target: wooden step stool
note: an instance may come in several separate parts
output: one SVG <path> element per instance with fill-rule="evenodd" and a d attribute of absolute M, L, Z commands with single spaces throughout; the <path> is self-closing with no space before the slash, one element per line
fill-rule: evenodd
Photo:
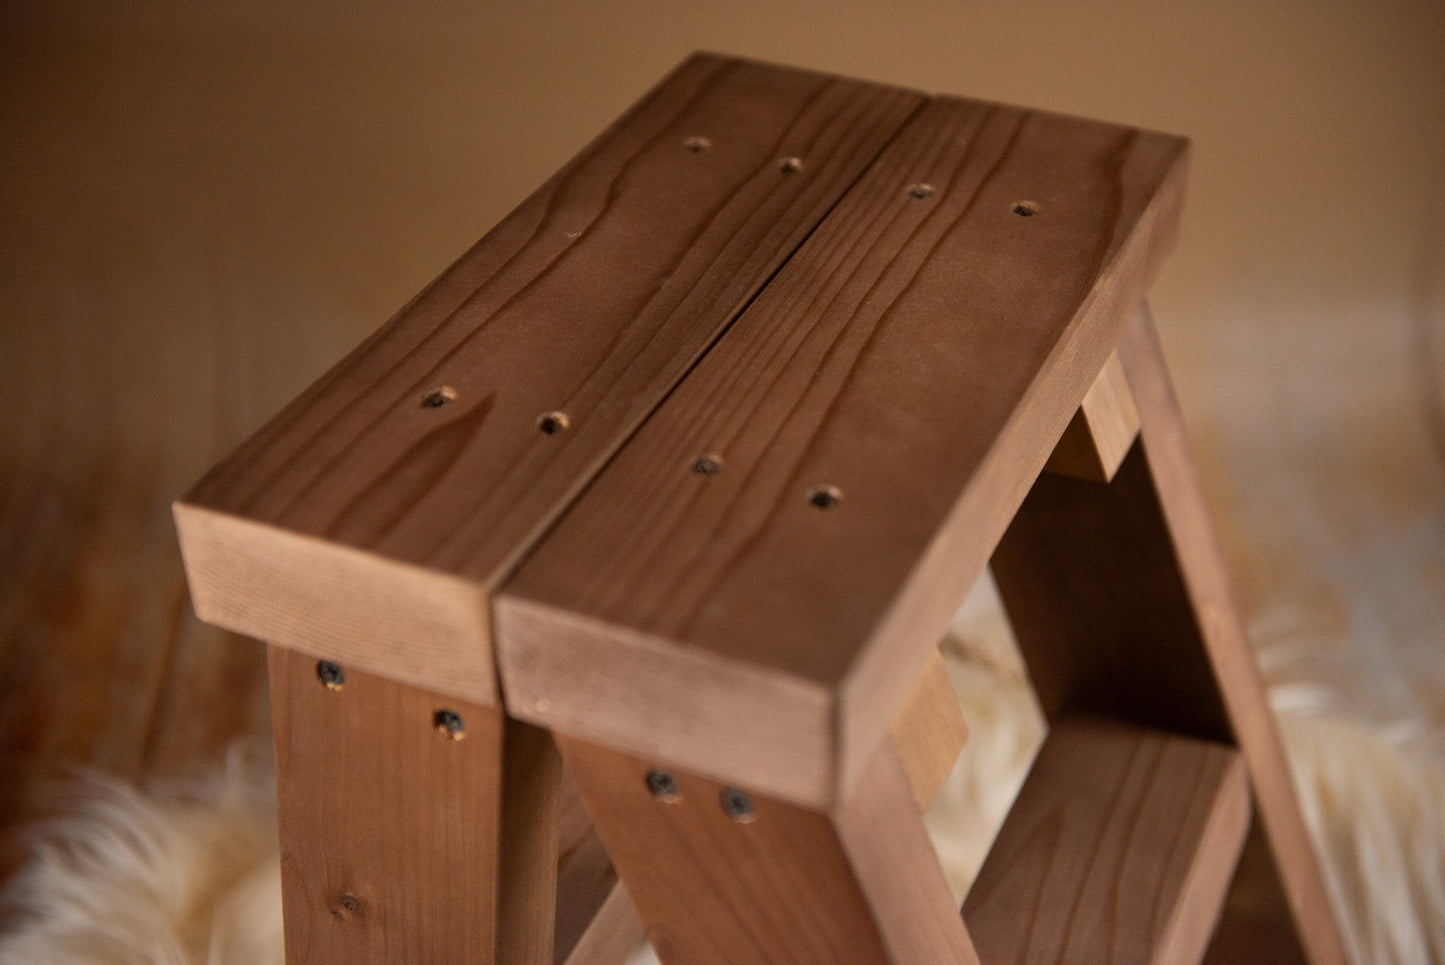
<path fill-rule="evenodd" d="M 203 619 L 269 641 L 288 962 L 617 963 L 644 928 L 665 963 L 1312 962 L 1345 961 L 1257 669 L 1232 599 L 1143 297 L 1177 231 L 1188 147 L 1179 137 L 700 54 L 686 61 L 388 323 L 212 471 L 175 508 L 195 608 Z M 989 561 L 1052 730 L 960 916 L 919 816 L 961 748 L 963 728 L 936 649 L 950 617 Z"/>

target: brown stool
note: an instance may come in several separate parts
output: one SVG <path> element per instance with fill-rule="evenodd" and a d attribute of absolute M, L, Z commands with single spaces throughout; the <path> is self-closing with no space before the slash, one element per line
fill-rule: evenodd
<path fill-rule="evenodd" d="M 175 508 L 190 584 L 200 617 L 269 642 L 288 962 L 617 963 L 643 930 L 670 963 L 1315 962 L 1345 961 L 1251 650 L 1242 631 L 1143 297 L 1176 235 L 1188 145 L 1151 132 L 699 54 L 685 62 L 396 316 L 203 479 Z M 965 732 L 936 648 L 949 618 L 990 559 L 1051 731 L 961 915 L 919 817 L 960 751 Z"/>

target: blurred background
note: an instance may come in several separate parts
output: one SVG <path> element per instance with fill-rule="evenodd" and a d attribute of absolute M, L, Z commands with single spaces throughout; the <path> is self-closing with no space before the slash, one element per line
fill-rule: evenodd
<path fill-rule="evenodd" d="M 262 648 L 196 623 L 185 594 L 168 504 L 209 466 L 391 314 L 689 51 L 709 49 L 920 88 L 1039 107 L 1189 135 L 1195 144 L 1183 239 L 1151 296 L 1215 513 L 1281 712 L 1301 708 L 1358 726 L 1432 782 L 1445 772 L 1445 3 L 1241 2 L 711 2 L 644 0 L 390 4 L 347 2 L 4 3 L 0 8 L 0 769 L 0 827 L 20 821 L 34 780 L 75 762 L 142 783 L 202 773 L 246 740 L 264 757 L 269 736 Z M 1445 929 L 1445 884 L 1420 884 L 1441 867 L 1442 838 L 1391 839 L 1421 935 Z M 1373 946 L 1371 961 L 1426 961 L 1443 946 L 1421 942 Z"/>

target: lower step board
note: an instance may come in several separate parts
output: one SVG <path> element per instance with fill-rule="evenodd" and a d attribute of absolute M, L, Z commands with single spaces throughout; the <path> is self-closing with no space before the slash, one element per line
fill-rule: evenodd
<path fill-rule="evenodd" d="M 1089 720 L 1062 720 L 1054 725 L 964 905 L 963 914 L 981 960 L 992 965 L 1055 963 L 1062 965 L 1194 965 L 1202 959 L 1218 918 L 1250 822 L 1250 793 L 1244 764 L 1238 752 L 1227 746 L 1115 723 Z"/>

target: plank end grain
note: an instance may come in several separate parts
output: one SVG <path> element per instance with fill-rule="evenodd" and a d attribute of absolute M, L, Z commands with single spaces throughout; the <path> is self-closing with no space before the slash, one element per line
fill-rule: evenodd
<path fill-rule="evenodd" d="M 508 643 L 498 652 L 508 714 L 560 733 L 586 733 L 589 740 L 718 779 L 737 781 L 784 801 L 816 809 L 828 804 L 832 790 L 830 763 L 834 755 L 834 705 L 827 690 L 811 682 L 768 673 L 699 652 L 679 655 L 668 641 L 513 596 L 500 596 L 494 604 L 498 639 Z"/>
<path fill-rule="evenodd" d="M 483 704 L 500 703 L 491 651 L 488 603 L 484 589 L 466 580 L 181 501 L 173 509 L 194 609 L 201 620 L 315 657 Z"/>

